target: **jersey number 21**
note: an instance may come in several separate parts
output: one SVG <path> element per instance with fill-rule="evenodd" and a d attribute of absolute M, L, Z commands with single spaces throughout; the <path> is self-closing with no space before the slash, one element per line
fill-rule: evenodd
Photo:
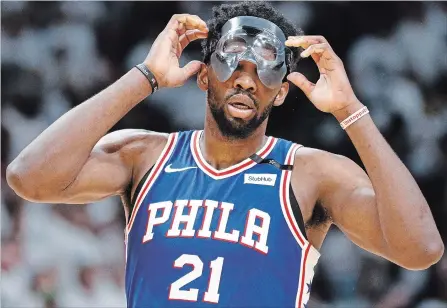
<path fill-rule="evenodd" d="M 169 292 L 169 300 L 181 300 L 194 302 L 198 300 L 199 289 L 191 288 L 188 290 L 182 290 L 181 288 L 201 276 L 203 269 L 203 263 L 197 255 L 184 254 L 175 260 L 174 265 L 175 268 L 181 268 L 185 265 L 191 265 L 194 269 L 171 284 Z M 224 259 L 223 257 L 219 257 L 210 262 L 211 273 L 210 273 L 208 289 L 204 295 L 203 302 L 218 303 L 219 299 L 219 288 L 223 264 Z"/>

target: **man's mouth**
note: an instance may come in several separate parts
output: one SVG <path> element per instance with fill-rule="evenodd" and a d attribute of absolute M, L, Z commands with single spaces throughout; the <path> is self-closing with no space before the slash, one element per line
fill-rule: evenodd
<path fill-rule="evenodd" d="M 228 101 L 229 102 L 227 103 L 235 108 L 243 110 L 253 109 L 254 110 L 255 109 L 255 105 L 252 99 L 246 95 L 240 94 L 235 94 L 237 95 L 233 95 Z"/>
<path fill-rule="evenodd" d="M 245 119 L 249 119 L 255 115 L 255 109 L 256 111 L 255 105 L 252 99 L 246 95 L 240 94 L 239 94 L 232 96 L 227 102 L 227 109 L 231 116 L 235 118 Z"/>
<path fill-rule="evenodd" d="M 230 103 L 230 105 L 238 109 L 246 110 L 251 109 L 253 109 L 244 104 L 240 103 Z"/>

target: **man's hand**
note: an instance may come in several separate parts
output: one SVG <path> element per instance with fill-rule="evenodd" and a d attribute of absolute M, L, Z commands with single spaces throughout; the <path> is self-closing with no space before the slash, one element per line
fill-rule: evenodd
<path fill-rule="evenodd" d="M 309 81 L 303 74 L 296 72 L 289 74 L 287 78 L 302 90 L 309 99 L 319 110 L 329 113 L 333 113 L 342 109 L 350 105 L 359 103 L 354 93 L 341 60 L 335 53 L 325 38 L 321 36 L 290 36 L 286 42 L 286 46 L 295 47 L 301 47 L 305 49 L 301 54 L 301 58 L 311 56 L 318 68 L 320 73 L 320 77 L 316 84 Z"/>
<path fill-rule="evenodd" d="M 181 69 L 179 66 L 179 59 L 184 49 L 192 40 L 207 38 L 208 30 L 206 23 L 196 15 L 182 14 L 177 14 L 172 16 L 166 27 L 158 36 L 153 44 L 149 53 L 144 62 L 144 63 L 156 77 L 159 87 L 178 87 L 183 85 L 187 79 L 196 73 L 200 69 L 201 61 L 191 61 Z"/>

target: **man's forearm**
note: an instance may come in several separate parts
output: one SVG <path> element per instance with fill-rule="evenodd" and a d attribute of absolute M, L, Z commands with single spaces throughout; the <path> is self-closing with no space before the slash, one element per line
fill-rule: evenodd
<path fill-rule="evenodd" d="M 23 186 L 32 185 L 35 179 L 39 179 L 39 186 L 51 185 L 52 189 L 64 188 L 75 178 L 83 166 L 95 144 L 125 115 L 135 106 L 151 93 L 151 86 L 138 69 L 134 68 L 117 81 L 102 91 L 71 110 L 65 114 L 49 127 L 21 152 L 18 156 L 8 167 L 8 181 L 12 186 L 17 185 Z"/>
<path fill-rule="evenodd" d="M 379 131 L 370 116 L 366 115 L 350 126 L 346 130 L 358 153 L 367 171 L 369 177 L 373 185 L 376 196 L 376 202 L 382 230 L 391 253 L 401 254 L 406 253 L 410 259 L 416 257 L 437 259 L 441 257 L 443 248 L 441 239 L 428 205 L 416 182 L 408 170 L 391 148 Z M 339 123 L 364 106 L 358 102 L 334 113 Z"/>

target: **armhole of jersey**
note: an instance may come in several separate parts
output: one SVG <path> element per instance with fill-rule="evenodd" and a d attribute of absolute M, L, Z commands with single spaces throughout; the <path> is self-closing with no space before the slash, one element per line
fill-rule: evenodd
<path fill-rule="evenodd" d="M 142 202 L 150 189 L 162 171 L 164 166 L 168 161 L 172 154 L 175 148 L 176 143 L 178 139 L 178 133 L 169 134 L 168 140 L 159 157 L 156 162 L 149 170 L 145 175 L 138 185 L 131 202 L 132 211 L 130 211 L 130 215 L 129 220 L 127 223 L 127 233 L 129 233 L 131 229 L 137 213 Z"/>
<path fill-rule="evenodd" d="M 320 254 L 316 248 L 314 248 L 308 240 L 306 235 L 302 213 L 293 191 L 291 183 L 292 170 L 284 170 L 282 171 L 280 192 L 281 204 L 285 220 L 293 236 L 302 250 L 302 254 L 299 275 L 298 285 L 295 306 L 299 308 L 305 307 L 309 299 L 310 286 L 314 275 L 314 268 L 318 261 Z M 289 149 L 284 164 L 293 166 L 296 152 L 303 145 L 292 144 Z M 307 292 L 305 290 L 307 286 Z"/>
<path fill-rule="evenodd" d="M 291 182 L 292 170 L 283 170 L 281 174 L 280 189 L 280 201 L 282 209 L 283 214 L 287 224 L 293 236 L 296 240 L 299 246 L 303 249 L 305 249 L 308 242 L 305 232 L 304 224 L 301 211 L 292 189 Z M 287 153 L 284 164 L 293 166 L 296 152 L 302 145 L 292 144 L 288 150 Z"/>
<path fill-rule="evenodd" d="M 300 230 L 305 239 L 308 240 L 307 237 L 305 230 L 305 226 L 303 218 L 298 201 L 296 199 L 295 195 L 293 191 L 292 185 L 290 182 L 289 187 L 289 199 L 291 206 L 294 218 L 295 218 L 295 222 L 297 223 Z"/>
<path fill-rule="evenodd" d="M 132 213 L 135 205 L 136 199 L 142 188 L 144 184 L 151 172 L 154 166 L 151 166 L 149 169 L 140 181 L 136 188 L 136 189 L 131 199 L 131 191 L 130 191 L 128 196 L 128 200 L 130 200 L 129 209 L 129 213 Z"/>

